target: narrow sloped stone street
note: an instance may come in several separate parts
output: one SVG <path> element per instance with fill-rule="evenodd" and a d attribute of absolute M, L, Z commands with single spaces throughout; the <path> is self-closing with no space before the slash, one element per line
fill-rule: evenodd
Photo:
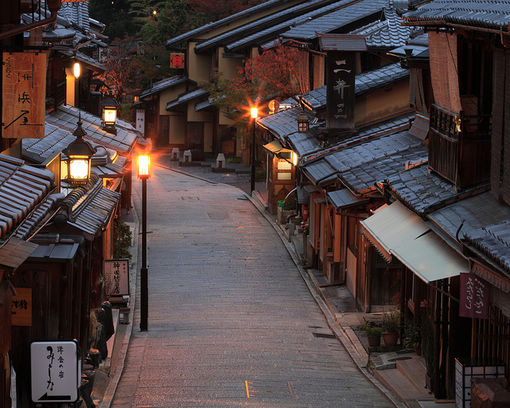
<path fill-rule="evenodd" d="M 112 405 L 116 408 L 133 407 L 387 407 L 393 406 L 356 368 L 349 356 L 331 331 L 277 234 L 239 188 L 223 184 L 215 184 L 156 167 L 148 185 L 149 332 L 139 332 L 139 297 L 133 331 L 123 374 Z M 135 180 L 135 205 L 139 208 L 140 192 Z"/>

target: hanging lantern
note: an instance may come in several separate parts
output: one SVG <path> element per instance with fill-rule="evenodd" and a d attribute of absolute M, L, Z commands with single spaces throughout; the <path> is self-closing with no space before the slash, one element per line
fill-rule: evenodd
<path fill-rule="evenodd" d="M 109 97 L 102 101 L 102 113 L 103 125 L 104 129 L 112 133 L 115 133 L 115 124 L 117 119 L 118 109 L 118 104 L 113 98 Z"/>
<path fill-rule="evenodd" d="M 301 133 L 306 133 L 309 129 L 309 120 L 307 115 L 303 112 L 302 112 L 298 115 L 297 119 L 298 125 L 298 132 Z"/>
<path fill-rule="evenodd" d="M 82 129 L 81 112 L 77 126 L 73 134 L 76 138 L 63 152 L 66 157 L 65 161 L 67 170 L 67 175 L 65 179 L 71 186 L 77 186 L 86 184 L 90 178 L 91 160 L 95 150 L 83 137 L 87 133 Z"/>

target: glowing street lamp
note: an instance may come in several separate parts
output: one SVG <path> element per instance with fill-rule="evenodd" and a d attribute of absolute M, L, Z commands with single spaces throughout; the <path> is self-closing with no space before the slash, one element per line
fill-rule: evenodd
<path fill-rule="evenodd" d="M 141 308 L 140 331 L 147 331 L 148 327 L 148 272 L 146 254 L 147 256 L 147 180 L 150 176 L 150 156 L 146 152 L 138 155 L 137 159 L 138 169 L 138 176 L 142 181 L 142 254 L 141 279 Z"/>
<path fill-rule="evenodd" d="M 102 112 L 103 128 L 107 131 L 111 133 L 116 134 L 115 124 L 117 119 L 118 109 L 118 104 L 113 98 L 109 97 L 102 101 Z"/>
<path fill-rule="evenodd" d="M 67 173 L 65 180 L 72 186 L 86 185 L 90 177 L 91 160 L 96 150 L 86 141 L 83 138 L 86 134 L 82 127 L 81 116 L 81 111 L 80 114 L 77 127 L 73 133 L 76 138 L 63 152 L 66 157 L 65 161 Z"/>
<path fill-rule="evenodd" d="M 255 130 L 256 120 L 258 116 L 258 108 L 256 107 L 251 107 L 250 110 L 250 114 L 253 121 L 252 133 L 251 154 L 251 164 L 250 191 L 252 195 L 255 189 L 255 153 L 256 149 L 255 144 Z"/>

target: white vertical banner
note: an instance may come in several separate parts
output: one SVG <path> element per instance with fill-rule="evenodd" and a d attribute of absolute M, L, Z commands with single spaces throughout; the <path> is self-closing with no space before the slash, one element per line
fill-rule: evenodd
<path fill-rule="evenodd" d="M 144 134 L 145 124 L 145 110 L 143 109 L 136 109 L 136 128 L 140 133 Z"/>

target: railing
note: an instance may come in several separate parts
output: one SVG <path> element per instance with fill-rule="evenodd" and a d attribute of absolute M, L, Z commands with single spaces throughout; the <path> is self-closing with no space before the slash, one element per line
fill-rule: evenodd
<path fill-rule="evenodd" d="M 434 171 L 451 182 L 459 189 L 487 181 L 490 169 L 490 115 L 467 116 L 462 113 L 454 113 L 433 103 L 430 114 L 429 151 L 429 167 Z"/>
<path fill-rule="evenodd" d="M 2 40 L 13 37 L 27 31 L 53 23 L 56 21 L 57 13 L 61 6 L 61 0 L 18 0 L 18 7 L 12 7 L 7 9 L 6 13 L 11 13 L 11 20 L 19 22 L 20 20 L 20 14 L 24 15 L 29 22 L 24 24 L 17 24 L 4 31 L 4 30 L 0 28 L 0 40 Z"/>

